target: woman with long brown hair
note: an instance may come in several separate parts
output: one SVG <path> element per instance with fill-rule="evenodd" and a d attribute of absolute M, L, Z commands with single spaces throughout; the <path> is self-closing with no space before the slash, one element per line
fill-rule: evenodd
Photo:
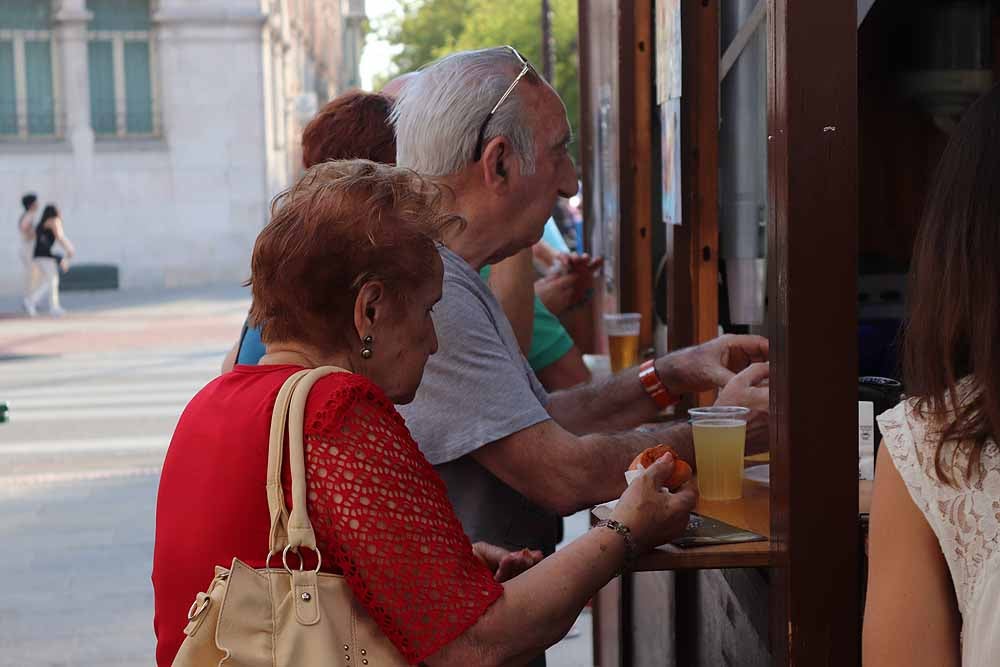
<path fill-rule="evenodd" d="M 904 334 L 904 377 L 908 399 L 878 418 L 885 441 L 879 455 L 871 514 L 870 573 L 864 632 L 864 664 L 951 667 L 996 664 L 1000 651 L 1000 456 L 996 442 L 1000 428 L 1000 182 L 1000 88 L 995 88 L 966 111 L 940 162 L 915 247 L 910 281 L 908 317 Z"/>

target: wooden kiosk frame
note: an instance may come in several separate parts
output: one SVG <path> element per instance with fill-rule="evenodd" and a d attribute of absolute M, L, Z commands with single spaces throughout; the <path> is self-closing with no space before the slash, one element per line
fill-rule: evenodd
<path fill-rule="evenodd" d="M 595 661 L 600 667 L 721 664 L 844 665 L 860 664 L 860 598 L 856 431 L 858 151 L 857 7 L 855 1 L 763 0 L 767 7 L 768 117 L 768 332 L 771 343 L 769 542 L 752 554 L 708 550 L 656 563 L 607 587 L 596 601 Z M 717 262 L 718 234 L 719 3 L 724 0 L 676 0 L 681 3 L 683 54 L 681 125 L 683 225 L 667 230 L 669 345 L 673 349 L 713 338 L 718 324 Z M 620 279 L 620 303 L 643 313 L 652 311 L 651 225 L 661 224 L 654 210 L 652 186 L 657 168 L 651 119 L 653 114 L 653 0 L 580 0 L 581 106 L 585 118 L 594 112 L 591 79 L 593 41 L 608 33 L 610 17 L 618 51 L 620 254 L 631 270 Z M 590 124 L 581 124 L 585 190 L 597 156 Z M 708 592 L 723 600 L 721 610 L 691 613 L 693 599 Z"/>

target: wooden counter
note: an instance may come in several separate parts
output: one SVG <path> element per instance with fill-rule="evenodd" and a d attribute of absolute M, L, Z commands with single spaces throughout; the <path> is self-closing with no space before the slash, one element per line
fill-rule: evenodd
<path fill-rule="evenodd" d="M 770 539 L 763 541 L 724 545 L 681 548 L 665 545 L 638 559 L 635 571 L 645 571 L 766 567 L 770 564 Z M 695 512 L 714 518 L 770 538 L 770 518 L 769 509 L 770 491 L 768 486 L 744 479 L 743 498 L 732 501 L 716 501 L 700 500 Z"/>
<path fill-rule="evenodd" d="M 672 570 L 768 567 L 771 563 L 770 539 L 764 541 L 725 545 L 681 548 L 665 545 L 640 558 L 634 571 L 641 572 Z M 744 480 L 743 498 L 735 501 L 715 501 L 701 500 L 696 508 L 697 513 L 711 517 L 770 538 L 770 514 L 769 509 L 770 493 L 769 486 L 748 480 Z M 866 514 L 870 511 L 872 481 L 860 481 L 859 486 L 859 513 Z"/>

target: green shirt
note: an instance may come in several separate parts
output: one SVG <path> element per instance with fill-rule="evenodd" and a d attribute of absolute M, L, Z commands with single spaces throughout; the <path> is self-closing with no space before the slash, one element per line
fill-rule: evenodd
<path fill-rule="evenodd" d="M 531 348 L 527 358 L 530 366 L 537 373 L 552 364 L 566 354 L 574 344 L 573 340 L 555 315 L 551 313 L 536 295 L 534 299 L 534 312 Z M 480 277 L 487 282 L 491 267 L 487 265 L 480 272 Z"/>

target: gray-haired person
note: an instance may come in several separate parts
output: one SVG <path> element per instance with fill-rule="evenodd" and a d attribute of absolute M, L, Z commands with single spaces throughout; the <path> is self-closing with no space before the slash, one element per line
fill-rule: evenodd
<path fill-rule="evenodd" d="M 744 405 L 766 413 L 769 392 L 759 384 L 768 374 L 766 338 L 728 335 L 660 358 L 642 374 L 652 393 L 640 380 L 640 369 L 629 369 L 607 380 L 547 395 L 525 360 L 504 311 L 477 273 L 482 266 L 500 261 L 538 241 L 555 201 L 577 193 L 576 172 L 567 148 L 573 139 L 562 100 L 511 46 L 450 54 L 407 82 L 392 111 L 397 138 L 397 163 L 448 186 L 453 195 L 449 210 L 466 218 L 467 227 L 446 237 L 440 253 L 444 266 L 443 298 L 433 312 L 440 351 L 429 360 L 414 402 L 400 408 L 418 444 L 445 480 L 451 500 L 469 537 L 514 549 L 526 547 L 551 553 L 561 536 L 562 516 L 621 496 L 625 488 L 623 472 L 639 451 L 662 442 L 671 443 L 685 460 L 693 460 L 690 428 L 686 425 L 635 428 L 656 418 L 662 407 L 653 396 L 661 387 L 672 395 L 722 388 L 719 403 Z"/>

